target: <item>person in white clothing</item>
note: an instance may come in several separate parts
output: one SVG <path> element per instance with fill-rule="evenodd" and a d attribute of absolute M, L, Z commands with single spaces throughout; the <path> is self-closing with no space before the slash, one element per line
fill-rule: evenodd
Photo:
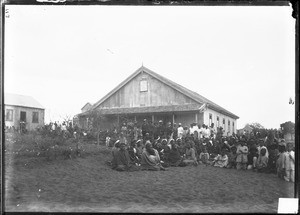
<path fill-rule="evenodd" d="M 64 131 L 68 130 L 67 129 L 67 128 L 65 124 L 65 123 L 64 121 L 61 127 L 61 130 Z"/>
<path fill-rule="evenodd" d="M 285 181 L 289 181 L 294 182 L 295 176 L 295 152 L 291 149 L 293 148 L 292 143 L 288 143 L 287 146 L 287 152 L 285 152 L 284 159 L 285 176 L 284 177 Z"/>
<path fill-rule="evenodd" d="M 204 134 L 204 138 L 210 138 L 210 133 L 211 135 L 210 130 L 207 125 L 205 128 Z"/>
<path fill-rule="evenodd" d="M 215 139 L 216 137 L 216 132 L 214 127 L 214 123 L 211 123 L 211 126 L 209 127 L 210 131 L 210 136 Z"/>
<path fill-rule="evenodd" d="M 206 129 L 206 125 L 204 123 L 200 129 L 199 128 L 200 138 L 204 138 Z"/>
<path fill-rule="evenodd" d="M 182 127 L 181 123 L 178 124 L 177 133 L 177 138 L 178 138 L 182 139 L 184 131 L 183 127 Z"/>
<path fill-rule="evenodd" d="M 260 154 L 260 150 L 263 148 L 267 149 L 266 150 L 266 154 L 264 155 L 268 158 L 269 155 L 267 147 L 265 145 L 264 141 L 262 140 L 259 141 L 259 146 L 257 147 L 258 151 L 258 154 Z"/>

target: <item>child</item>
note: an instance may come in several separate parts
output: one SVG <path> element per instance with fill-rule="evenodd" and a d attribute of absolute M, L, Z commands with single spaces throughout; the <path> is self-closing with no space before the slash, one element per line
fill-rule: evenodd
<path fill-rule="evenodd" d="M 204 164 L 208 164 L 209 158 L 209 152 L 208 154 L 207 149 L 205 146 L 202 153 L 201 151 L 199 158 L 200 159 L 200 163 Z"/>
<path fill-rule="evenodd" d="M 263 148 L 260 150 L 260 154 L 256 164 L 258 172 L 267 172 L 268 158 L 266 155 L 266 150 L 267 149 Z"/>
<path fill-rule="evenodd" d="M 247 168 L 247 164 L 248 160 L 247 157 L 248 151 L 248 147 L 247 147 L 245 142 L 243 141 L 241 141 L 239 145 L 237 147 L 237 156 L 236 160 L 237 164 L 237 169 L 239 170 L 241 169 L 246 170 Z"/>
<path fill-rule="evenodd" d="M 295 164 L 295 154 L 293 150 L 292 151 L 293 146 L 292 143 L 288 143 L 287 146 L 287 152 L 285 152 L 284 166 L 285 168 L 285 175 L 284 177 L 285 181 L 289 181 L 294 182 Z"/>
<path fill-rule="evenodd" d="M 236 147 L 232 147 L 229 154 L 228 155 L 228 163 L 227 168 L 236 168 L 236 158 L 237 156 L 236 151 Z"/>
<path fill-rule="evenodd" d="M 218 167 L 226 168 L 228 164 L 228 156 L 226 155 L 226 151 L 224 148 L 221 152 L 221 156 L 220 154 L 216 157 L 215 157 L 213 162 L 213 166 Z"/>
<path fill-rule="evenodd" d="M 285 172 L 284 167 L 285 151 L 285 142 L 281 141 L 283 142 L 279 143 L 278 150 L 279 148 L 279 153 L 277 161 L 276 160 L 277 175 L 279 178 L 284 179 Z"/>

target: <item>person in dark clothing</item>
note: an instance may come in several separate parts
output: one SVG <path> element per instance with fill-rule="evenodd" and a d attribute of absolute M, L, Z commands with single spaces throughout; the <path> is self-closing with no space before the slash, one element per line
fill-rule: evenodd
<path fill-rule="evenodd" d="M 254 141 L 249 147 L 249 154 L 247 155 L 248 159 L 247 169 L 255 169 L 256 167 L 256 162 L 259 156 L 256 144 L 255 143 Z"/>
<path fill-rule="evenodd" d="M 171 145 L 171 150 L 169 152 L 166 162 L 168 166 L 172 166 L 176 167 L 181 166 L 185 166 L 185 164 L 183 162 L 183 158 L 182 158 L 178 149 L 178 147 L 175 143 L 175 141 L 170 141 Z"/>
<path fill-rule="evenodd" d="M 274 144 L 269 147 L 269 151 L 268 168 L 267 167 L 268 173 L 271 173 L 276 174 L 277 172 L 276 164 L 277 158 L 277 153 L 276 153 L 278 146 L 275 144 Z"/>
<path fill-rule="evenodd" d="M 137 171 L 139 170 L 138 166 L 135 165 L 130 159 L 130 157 L 128 151 L 126 150 L 125 143 L 121 143 L 120 145 L 120 149 L 119 150 L 115 152 L 112 162 L 112 169 L 114 169 L 118 171 Z"/>
<path fill-rule="evenodd" d="M 176 123 L 174 123 L 172 132 L 173 134 L 173 139 L 176 140 L 177 138 L 178 132 L 177 128 L 178 130 Z"/>
<path fill-rule="evenodd" d="M 167 125 L 166 129 L 165 130 L 165 134 L 167 137 L 171 137 L 173 130 L 171 123 L 170 121 Z"/>
<path fill-rule="evenodd" d="M 163 124 L 163 122 L 164 121 L 160 120 L 158 125 L 157 128 L 157 135 L 161 137 L 162 138 L 163 137 L 165 132 L 165 128 Z"/>
<path fill-rule="evenodd" d="M 138 164 L 140 162 L 138 156 L 137 157 L 136 141 L 132 141 L 128 149 L 127 148 L 130 158 L 130 159 L 133 163 Z"/>

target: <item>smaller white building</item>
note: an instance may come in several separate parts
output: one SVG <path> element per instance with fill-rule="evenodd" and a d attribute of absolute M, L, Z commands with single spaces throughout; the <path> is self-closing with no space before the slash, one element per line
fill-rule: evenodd
<path fill-rule="evenodd" d="M 20 127 L 20 122 L 25 122 L 25 128 L 28 130 L 32 130 L 36 129 L 36 128 L 44 125 L 45 108 L 36 100 L 33 97 L 29 96 L 15 94 L 5 93 L 4 98 L 5 123 L 6 127 L 10 128 L 14 127 L 15 129 L 19 129 Z"/>

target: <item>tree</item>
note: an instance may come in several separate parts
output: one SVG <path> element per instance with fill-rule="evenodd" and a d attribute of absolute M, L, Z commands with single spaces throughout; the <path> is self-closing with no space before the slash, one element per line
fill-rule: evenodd
<path fill-rule="evenodd" d="M 90 119 L 88 127 L 89 127 L 91 131 L 95 132 L 97 135 L 97 145 L 99 146 L 100 144 L 101 124 L 105 119 L 106 121 L 106 117 L 99 112 L 100 111 L 94 110 L 90 112 L 86 117 Z"/>
<path fill-rule="evenodd" d="M 280 124 L 281 129 L 284 135 L 285 134 L 289 134 L 287 133 L 295 134 L 295 123 L 294 123 L 290 121 Z"/>
<path fill-rule="evenodd" d="M 249 126 L 253 129 L 264 129 L 264 128 L 260 123 L 254 122 L 252 123 L 250 123 Z"/>

